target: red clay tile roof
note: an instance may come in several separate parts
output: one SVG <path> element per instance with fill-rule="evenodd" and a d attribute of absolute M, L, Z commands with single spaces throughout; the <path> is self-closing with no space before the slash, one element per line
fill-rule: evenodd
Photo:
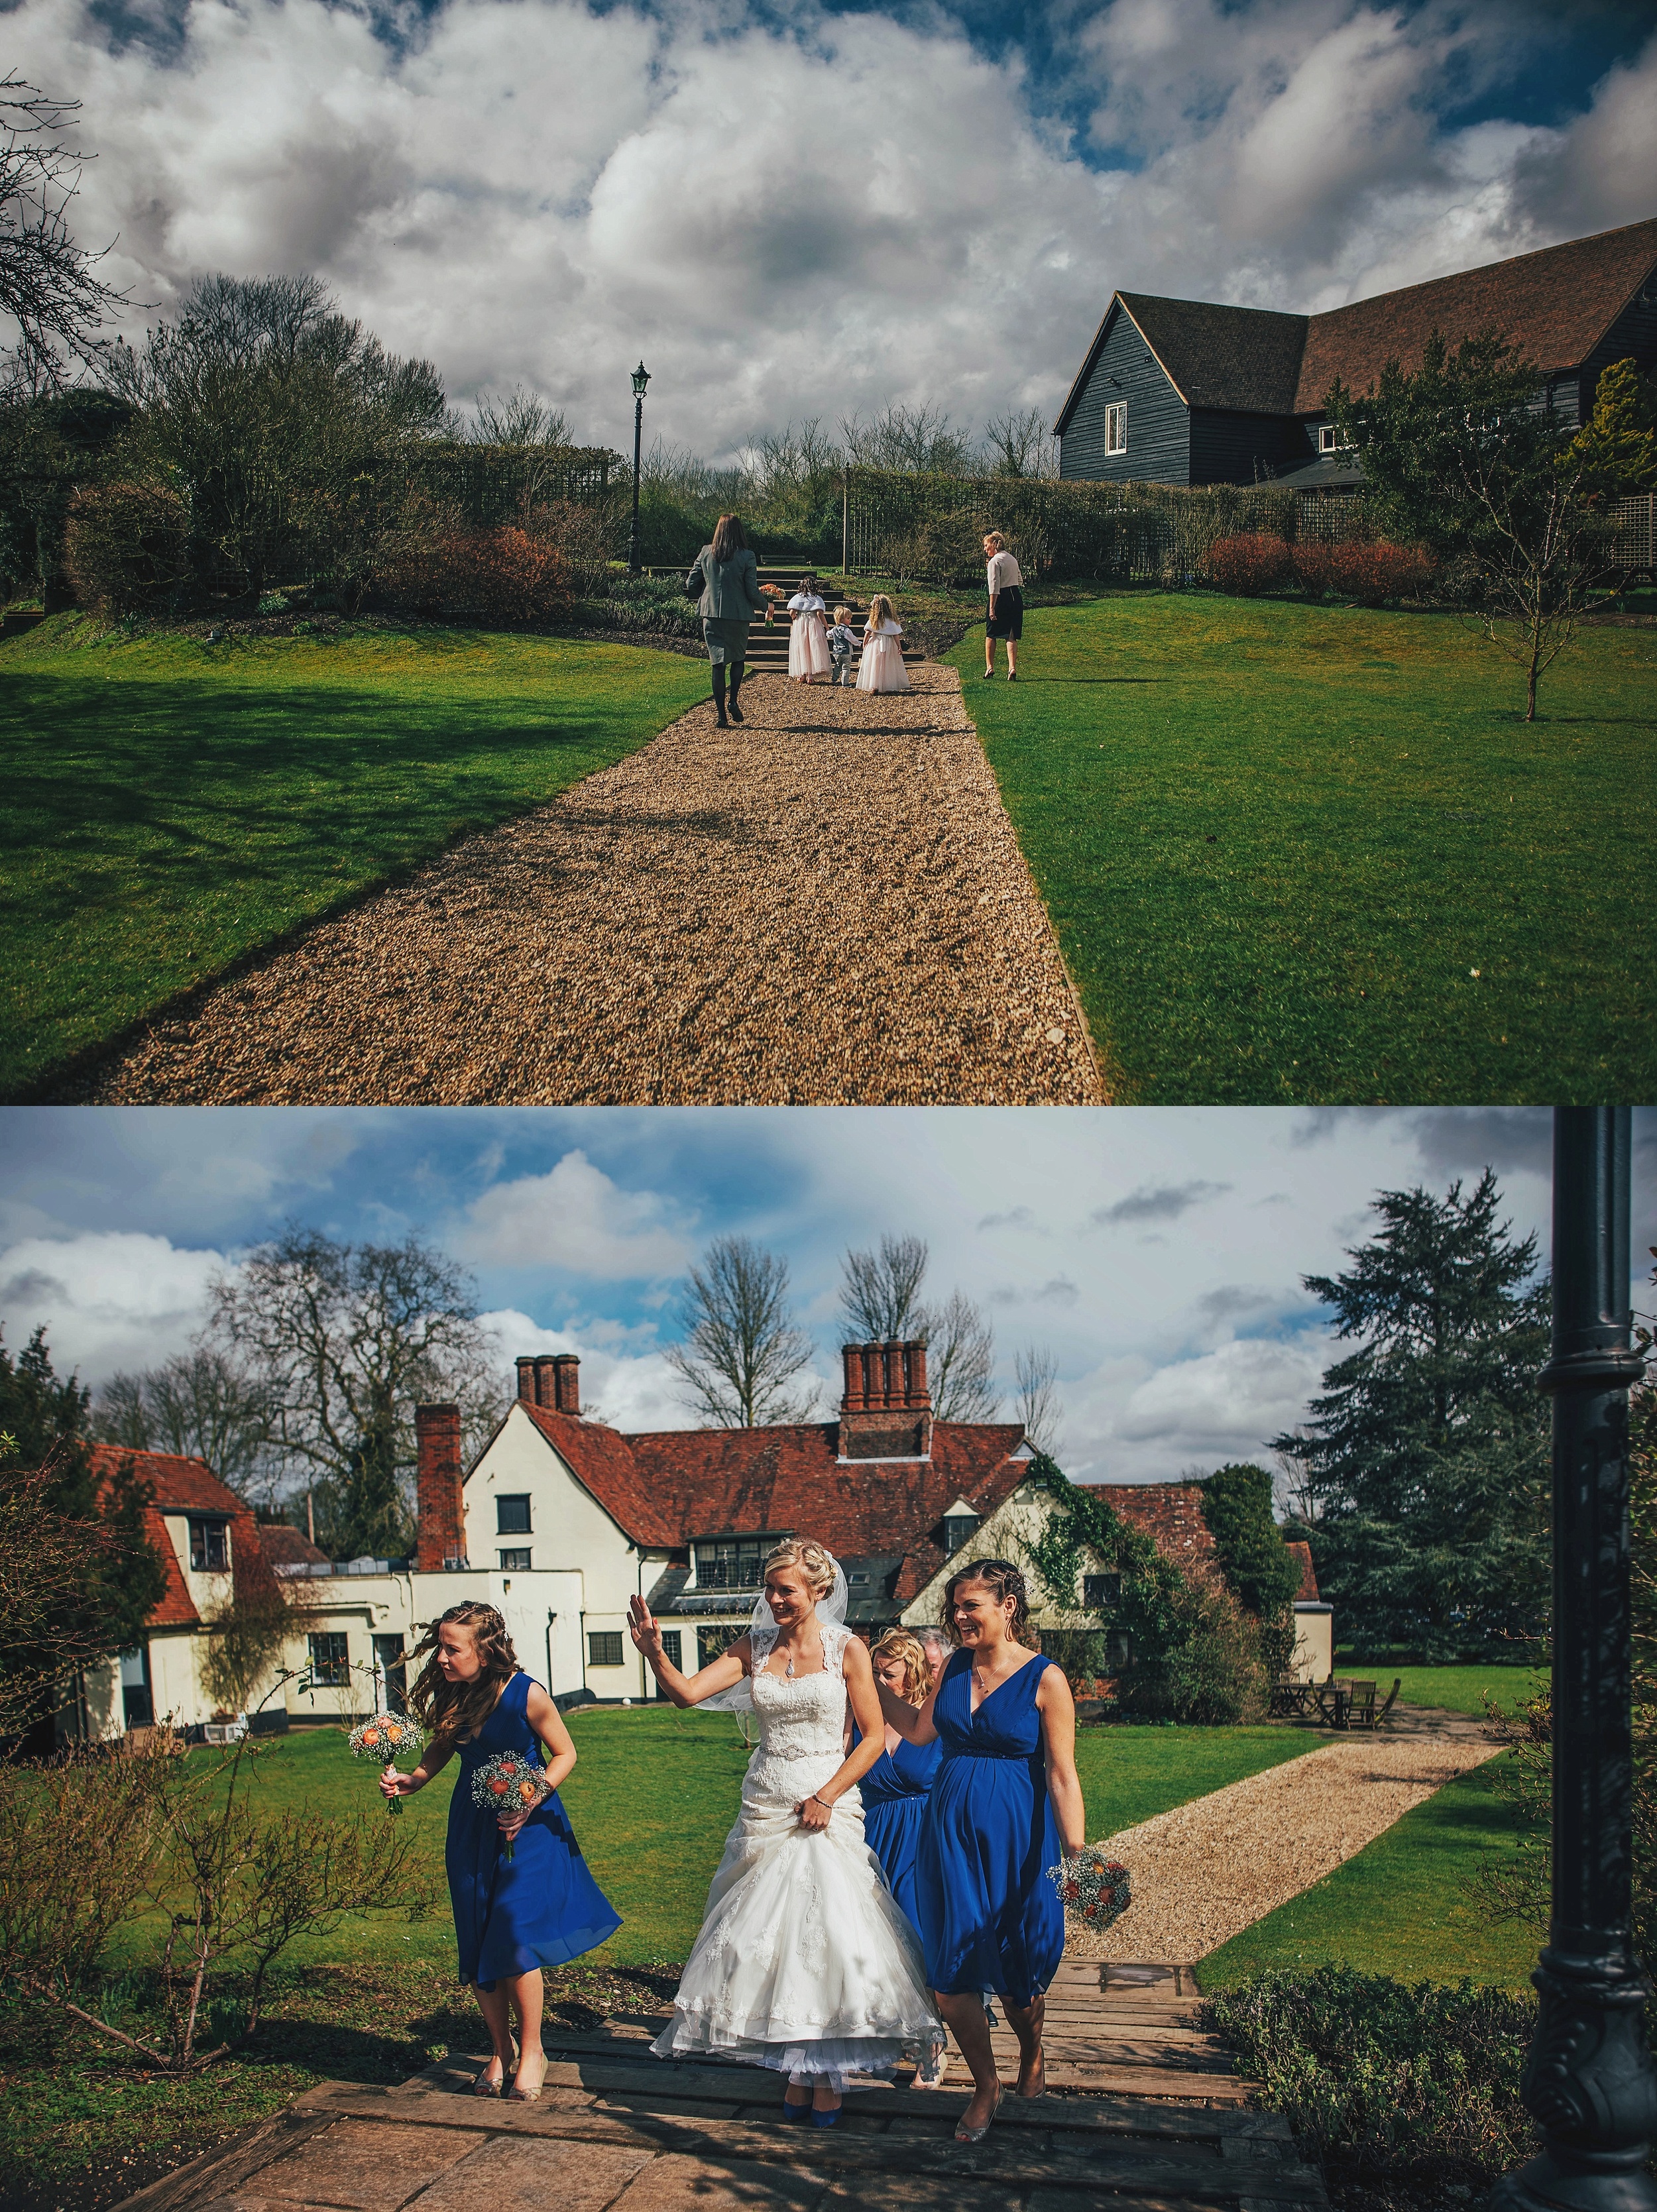
<path fill-rule="evenodd" d="M 302 1531 L 288 1524 L 259 1523 L 254 1531 L 259 1548 L 272 1568 L 279 1565 L 326 1563 L 328 1554 L 310 1540 Z"/>
<path fill-rule="evenodd" d="M 133 1449 L 113 1444 L 93 1443 L 88 1449 L 94 1472 L 107 1480 L 129 1462 L 137 1478 L 149 1485 L 154 1494 L 145 1511 L 145 1536 L 161 1562 L 166 1577 L 165 1590 L 149 1619 L 150 1627 L 194 1626 L 200 1620 L 162 1516 L 167 1512 L 221 1516 L 234 1522 L 231 1544 L 233 1559 L 240 1544 L 258 1542 L 253 1517 L 244 1502 L 219 1480 L 201 1460 Z"/>
<path fill-rule="evenodd" d="M 624 1437 L 602 1425 L 524 1403 L 524 1408 L 588 1490 L 632 1540 L 653 1547 L 679 1549 L 696 1536 L 739 1529 L 810 1534 L 841 1556 L 905 1556 L 897 1595 L 911 1596 L 935 1572 L 946 1555 L 932 1536 L 947 1508 L 962 1496 L 985 1516 L 1012 1493 L 1028 1463 L 1011 1457 L 1023 1439 L 1020 1425 L 934 1423 L 929 1462 L 840 1463 L 837 1459 L 838 1423 L 746 1430 L 651 1432 Z"/>
<path fill-rule="evenodd" d="M 1288 1543 L 1287 1547 L 1300 1566 L 1301 1577 L 1301 1585 L 1295 1595 L 1296 1601 L 1318 1602 L 1319 1596 L 1310 1545 L 1302 1540 Z"/>
<path fill-rule="evenodd" d="M 1397 358 L 1407 370 L 1418 363 L 1426 339 L 1435 326 L 1452 344 L 1493 326 L 1544 371 L 1559 371 L 1581 363 L 1657 267 L 1656 218 L 1386 294 L 1311 318 L 1293 412 L 1318 412 L 1336 375 L 1358 393 L 1377 380 L 1388 360 Z"/>
<path fill-rule="evenodd" d="M 1136 1485 L 1088 1485 L 1088 1488 L 1101 1497 L 1125 1520 L 1150 1534 L 1164 1552 L 1178 1560 L 1212 1556 L 1215 1542 L 1202 1510 L 1202 1488 L 1198 1483 L 1175 1483 Z"/>

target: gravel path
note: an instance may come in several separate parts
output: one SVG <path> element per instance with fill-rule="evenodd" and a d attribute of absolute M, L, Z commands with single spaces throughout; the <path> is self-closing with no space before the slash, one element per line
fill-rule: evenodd
<path fill-rule="evenodd" d="M 743 690 L 746 725 L 721 732 L 704 703 L 627 760 L 576 785 L 556 804 L 460 845 L 419 872 L 156 1024 L 75 1092 L 96 1103 L 1089 1103 L 1106 1095 L 1078 1006 L 952 669 L 925 663 L 909 696 L 878 697 L 756 675 Z"/>
<path fill-rule="evenodd" d="M 1081 1956 L 1191 1965 L 1334 1869 L 1443 1784 L 1493 1756 L 1498 1747 L 1486 1735 L 1458 1733 L 1398 1741 L 1382 1737 L 1342 1742 L 1300 1756 L 1110 1838 L 1111 1851 L 1130 1869 L 1135 1900 L 1119 1921 L 1100 1934 L 1071 1929 L 1066 1950 Z"/>

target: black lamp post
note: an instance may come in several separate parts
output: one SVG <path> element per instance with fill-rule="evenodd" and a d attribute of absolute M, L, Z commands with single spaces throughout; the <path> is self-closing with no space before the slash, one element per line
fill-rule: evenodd
<path fill-rule="evenodd" d="M 635 398 L 635 431 L 632 502 L 629 566 L 632 574 L 639 572 L 639 506 L 643 404 L 649 377 L 642 360 L 631 378 Z"/>
<path fill-rule="evenodd" d="M 1553 1346 L 1538 1386 L 1553 1395 L 1553 1861 L 1550 1936 L 1532 1977 L 1541 2000 L 1522 2091 L 1542 2136 L 1540 2154 L 1496 2185 L 1491 2206 L 1511 2212 L 1654 2212 L 1657 2188 L 1643 2169 L 1657 2126 L 1657 2078 L 1642 2036 L 1642 2016 L 1650 1989 L 1631 1942 L 1631 1763 L 1628 1389 L 1641 1377 L 1642 1360 L 1630 1346 L 1630 1111 L 1626 1108 L 1560 1108 L 1554 1114 Z"/>

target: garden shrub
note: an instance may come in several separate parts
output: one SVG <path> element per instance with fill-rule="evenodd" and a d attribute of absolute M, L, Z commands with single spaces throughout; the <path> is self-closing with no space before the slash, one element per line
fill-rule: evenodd
<path fill-rule="evenodd" d="M 188 517 L 185 503 L 169 487 L 154 483 L 118 482 L 80 485 L 70 500 L 64 534 L 64 568 L 80 601 L 101 611 L 120 613 L 141 609 L 181 580 L 186 573 Z"/>
<path fill-rule="evenodd" d="M 1378 605 L 1389 599 L 1418 595 L 1429 588 L 1435 575 L 1435 563 L 1422 549 L 1399 545 L 1386 540 L 1359 540 L 1334 544 L 1314 539 L 1296 544 L 1292 559 L 1295 578 L 1304 589 L 1319 597 L 1329 592 L 1366 605 Z"/>
<path fill-rule="evenodd" d="M 1410 1985 L 1331 1965 L 1308 1972 L 1272 1969 L 1205 2000 L 1204 2022 L 1231 2045 L 1245 2073 L 1264 2083 L 1265 2104 L 1283 2114 L 1301 2142 L 1331 2167 L 1331 2176 L 1400 2178 L 1431 2162 L 1442 2179 L 1486 2180 L 1519 2163 L 1533 2148 L 1532 2124 L 1520 2099 L 1520 2075 L 1534 2021 L 1535 1999 L 1464 1980 L 1453 1988 L 1425 1981 Z"/>
<path fill-rule="evenodd" d="M 1247 532 L 1217 538 L 1202 555 L 1198 573 L 1222 592 L 1237 596 L 1255 596 L 1281 586 L 1291 575 L 1291 550 L 1283 537 L 1264 532 Z"/>
<path fill-rule="evenodd" d="M 474 526 L 452 520 L 440 520 L 399 532 L 382 561 L 376 580 L 381 594 L 393 603 L 436 613 L 455 613 L 509 622 L 543 621 L 563 611 L 570 598 L 569 565 L 557 546 L 521 526 Z"/>

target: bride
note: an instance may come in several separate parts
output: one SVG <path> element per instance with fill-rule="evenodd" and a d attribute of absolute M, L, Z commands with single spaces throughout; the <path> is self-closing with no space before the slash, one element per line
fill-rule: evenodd
<path fill-rule="evenodd" d="M 673 2021 L 652 2046 L 661 2057 L 712 2053 L 787 2073 L 784 2117 L 827 2128 L 838 2122 L 845 2075 L 893 2069 L 908 2045 L 940 2045 L 943 2032 L 925 1987 L 922 1951 L 865 1841 L 858 1783 L 884 1747 L 885 1729 L 868 1650 L 844 1626 L 846 1580 L 832 1557 L 816 1542 L 789 1538 L 769 1554 L 751 1632 L 689 1679 L 665 1658 L 660 1628 L 641 1597 L 630 1601 L 630 1633 L 670 1701 L 683 1708 L 710 1703 L 755 1712 L 760 1734 L 742 1786 L 740 1810 L 710 1890 L 706 1916 L 678 1990 Z M 848 1757 L 848 1705 L 863 1740 Z"/>

